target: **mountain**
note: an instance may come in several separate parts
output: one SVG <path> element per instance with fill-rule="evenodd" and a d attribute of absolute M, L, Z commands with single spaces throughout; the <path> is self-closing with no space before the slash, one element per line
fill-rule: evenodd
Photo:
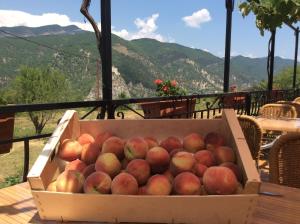
<path fill-rule="evenodd" d="M 1 30 L 10 33 L 14 34 L 18 36 L 27 37 L 38 36 L 49 35 L 53 35 L 66 34 L 73 35 L 78 33 L 85 32 L 77 27 L 78 26 L 72 25 L 63 27 L 58 25 L 46 25 L 48 26 L 36 27 L 27 27 L 23 26 L 11 27 L 1 27 Z M 2 32 L 0 32 L 0 38 L 3 37 L 10 37 L 10 35 L 6 33 Z"/>
<path fill-rule="evenodd" d="M 164 43 L 151 39 L 141 39 L 128 41 L 112 34 L 113 72 L 113 94 L 114 98 L 121 96 L 140 97 L 153 96 L 155 87 L 153 83 L 154 79 L 176 79 L 180 85 L 187 89 L 189 93 L 207 93 L 223 90 L 223 77 L 224 63 L 223 59 L 203 50 L 190 48 L 174 43 Z M 0 27 L 0 31 L 4 30 L 19 36 L 25 36 L 28 41 L 14 37 L 2 36 L 0 43 L 0 87 L 8 86 L 17 74 L 21 65 L 38 66 L 50 66 L 60 70 L 65 73 L 75 92 L 74 96 L 76 100 L 89 99 L 94 99 L 97 87 L 96 82 L 98 52 L 94 33 L 83 31 L 75 26 L 62 27 L 55 25 L 36 28 L 22 27 L 6 28 Z M 241 56 L 236 56 L 231 59 L 230 83 L 238 85 L 239 90 L 245 89 L 267 77 L 266 67 L 267 63 L 267 58 L 249 58 Z M 276 57 L 275 62 L 275 68 L 276 72 L 293 65 L 293 61 Z"/>

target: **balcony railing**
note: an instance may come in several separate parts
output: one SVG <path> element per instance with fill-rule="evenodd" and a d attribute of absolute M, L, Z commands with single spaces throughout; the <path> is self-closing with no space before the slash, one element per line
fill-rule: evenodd
<path fill-rule="evenodd" d="M 74 102 L 52 103 L 42 104 L 18 105 L 0 106 L 0 114 L 18 113 L 25 112 L 42 111 L 46 110 L 51 111 L 63 109 L 92 108 L 80 119 L 85 119 L 88 115 L 97 110 L 101 111 L 97 114 L 97 119 L 104 119 L 108 118 L 113 119 L 126 119 L 126 111 L 130 111 L 136 114 L 136 116 L 142 119 L 146 117 L 140 109 L 140 104 L 168 100 L 172 102 L 181 100 L 187 103 L 187 104 L 196 99 L 196 103 L 195 110 L 188 113 L 192 113 L 191 119 L 212 119 L 216 114 L 220 114 L 224 108 L 232 108 L 239 114 L 245 114 L 255 116 L 257 115 L 261 106 L 267 103 L 275 102 L 280 100 L 284 100 L 288 101 L 293 99 L 300 95 L 300 89 L 295 90 L 283 90 L 261 91 L 226 93 L 211 94 L 197 95 L 181 96 L 146 98 L 136 98 L 107 101 L 88 101 Z M 51 137 L 51 133 L 29 136 L 10 139 L 4 141 L 0 141 L 0 145 L 15 142 L 24 142 L 24 154 L 23 181 L 26 181 L 26 177 L 29 169 L 29 157 L 30 151 L 29 140 Z M 180 115 L 174 116 L 161 116 L 155 118 L 175 118 Z"/>

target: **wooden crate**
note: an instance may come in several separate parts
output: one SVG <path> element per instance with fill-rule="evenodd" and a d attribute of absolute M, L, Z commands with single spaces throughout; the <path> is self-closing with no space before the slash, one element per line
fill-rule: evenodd
<path fill-rule="evenodd" d="M 77 113 L 73 111 L 67 111 L 49 140 L 29 173 L 28 178 L 34 199 L 38 209 L 41 219 L 50 220 L 88 221 L 115 222 L 180 223 L 208 223 L 212 224 L 223 223 L 247 223 L 257 200 L 260 183 L 260 179 L 239 123 L 233 110 L 225 109 L 223 113 L 222 119 L 208 120 L 179 119 L 159 120 L 111 120 L 79 121 Z M 124 139 L 137 135 L 141 136 L 154 135 L 160 140 L 172 135 L 182 138 L 192 132 L 197 132 L 203 135 L 211 131 L 222 133 L 231 147 L 235 150 L 238 164 L 242 169 L 243 173 L 244 190 L 241 194 L 231 195 L 181 196 L 152 196 L 96 195 L 50 192 L 45 191 L 49 183 L 54 180 L 64 168 L 65 162 L 55 156 L 61 139 L 68 138 L 76 138 L 82 133 L 88 132 L 95 136 L 102 131 L 109 131 Z"/>

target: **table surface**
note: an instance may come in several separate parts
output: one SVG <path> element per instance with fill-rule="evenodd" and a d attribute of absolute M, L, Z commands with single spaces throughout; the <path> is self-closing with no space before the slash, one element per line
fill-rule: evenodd
<path fill-rule="evenodd" d="M 300 132 L 300 118 L 286 119 L 272 119 L 260 117 L 259 116 L 256 120 L 264 131 L 269 130 L 276 131 L 295 132 Z"/>
<path fill-rule="evenodd" d="M 257 206 L 255 207 L 252 219 L 250 223 L 255 224 L 268 224 L 272 223 L 277 224 L 300 224 L 300 189 L 286 187 L 263 182 L 261 186 L 261 191 L 277 192 L 283 195 L 281 196 L 270 196 L 260 195 Z M 0 223 L 6 223 L 10 224 L 19 223 L 34 223 L 57 224 L 62 222 L 47 221 L 47 222 L 39 220 L 39 216 L 30 191 L 28 183 L 23 183 L 8 188 L 0 189 Z M 68 222 L 70 224 L 75 222 Z M 78 224 L 83 222 L 76 222 Z"/>

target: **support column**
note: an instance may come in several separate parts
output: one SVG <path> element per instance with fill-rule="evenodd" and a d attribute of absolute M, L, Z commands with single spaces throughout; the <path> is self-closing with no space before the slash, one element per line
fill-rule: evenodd
<path fill-rule="evenodd" d="M 232 14 L 234 7 L 234 0 L 225 0 L 226 7 L 227 11 L 226 22 L 226 32 L 225 49 L 224 68 L 224 75 L 223 92 L 228 92 L 229 90 L 229 81 L 230 67 L 230 63 L 231 41 L 231 37 L 232 19 Z"/>
<path fill-rule="evenodd" d="M 271 35 L 270 44 L 272 46 L 268 46 L 271 48 L 268 53 L 268 71 L 268 90 L 271 91 L 272 91 L 273 87 L 273 83 L 274 65 L 274 60 L 275 48 L 275 44 L 276 30 L 272 30 L 274 31 L 271 31 Z"/>
<path fill-rule="evenodd" d="M 102 69 L 102 92 L 103 100 L 107 101 L 107 108 L 108 118 L 112 118 L 113 117 L 111 104 L 112 96 L 112 54 L 111 31 L 111 0 L 101 0 L 101 31 L 102 35 L 101 42 L 101 47 L 102 53 L 101 51 Z"/>
<path fill-rule="evenodd" d="M 297 27 L 297 29 L 295 31 L 295 50 L 294 65 L 293 81 L 293 89 L 297 88 L 296 87 L 296 82 L 297 70 L 298 50 L 299 33 L 299 27 Z"/>

